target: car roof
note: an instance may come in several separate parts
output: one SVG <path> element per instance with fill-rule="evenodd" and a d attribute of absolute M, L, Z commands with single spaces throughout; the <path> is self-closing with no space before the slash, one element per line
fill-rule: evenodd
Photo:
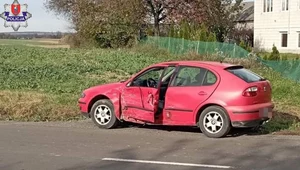
<path fill-rule="evenodd" d="M 181 65 L 189 65 L 193 66 L 197 65 L 201 66 L 206 65 L 212 67 L 223 69 L 234 66 L 239 66 L 237 65 L 226 63 L 221 62 L 205 61 L 201 61 L 191 60 L 189 61 L 173 61 L 163 62 L 156 65 L 178 65 L 176 64 Z"/>

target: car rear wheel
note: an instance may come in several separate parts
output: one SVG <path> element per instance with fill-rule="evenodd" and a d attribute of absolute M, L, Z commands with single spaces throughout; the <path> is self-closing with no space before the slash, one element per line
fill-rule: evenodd
<path fill-rule="evenodd" d="M 94 103 L 91 110 L 91 117 L 94 123 L 100 128 L 110 129 L 114 128 L 119 125 L 119 120 L 116 118 L 114 110 L 114 107 L 110 100 L 104 99 L 103 99 Z"/>
<path fill-rule="evenodd" d="M 199 123 L 201 131 L 208 137 L 213 138 L 219 138 L 223 137 L 227 135 L 231 129 L 231 126 L 229 117 L 226 111 L 222 108 L 218 106 L 211 106 L 207 108 L 206 108 L 201 114 L 199 118 Z"/>

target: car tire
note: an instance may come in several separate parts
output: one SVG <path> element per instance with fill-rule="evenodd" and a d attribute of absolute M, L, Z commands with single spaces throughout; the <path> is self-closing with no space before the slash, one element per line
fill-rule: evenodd
<path fill-rule="evenodd" d="M 200 114 L 199 121 L 200 130 L 208 137 L 213 138 L 219 138 L 223 137 L 227 135 L 231 129 L 231 125 L 229 117 L 227 113 L 222 107 L 216 106 L 211 106 L 207 108 Z"/>
<path fill-rule="evenodd" d="M 118 126 L 120 122 L 119 121 L 115 116 L 114 107 L 111 101 L 107 99 L 101 99 L 103 100 L 99 100 L 93 104 L 90 114 L 91 118 L 97 127 L 105 129 L 110 129 L 114 128 Z"/>

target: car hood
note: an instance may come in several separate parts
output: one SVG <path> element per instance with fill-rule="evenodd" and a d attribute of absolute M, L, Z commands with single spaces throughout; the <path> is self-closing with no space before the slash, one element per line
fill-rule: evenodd
<path fill-rule="evenodd" d="M 123 85 L 125 83 L 121 83 L 120 82 L 116 83 L 113 83 L 100 85 L 91 87 L 85 90 L 84 89 L 84 93 L 88 94 L 89 93 L 93 93 L 97 92 L 98 93 L 102 93 L 112 90 L 117 89 Z"/>

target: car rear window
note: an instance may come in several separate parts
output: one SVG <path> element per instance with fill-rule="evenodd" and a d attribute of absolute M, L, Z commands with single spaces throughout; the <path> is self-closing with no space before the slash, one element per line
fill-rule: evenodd
<path fill-rule="evenodd" d="M 266 79 L 256 74 L 251 71 L 246 69 L 241 66 L 237 66 L 235 67 L 230 67 L 226 69 L 228 71 L 236 76 L 240 78 L 248 83 L 256 82 L 260 81 L 264 81 Z"/>

